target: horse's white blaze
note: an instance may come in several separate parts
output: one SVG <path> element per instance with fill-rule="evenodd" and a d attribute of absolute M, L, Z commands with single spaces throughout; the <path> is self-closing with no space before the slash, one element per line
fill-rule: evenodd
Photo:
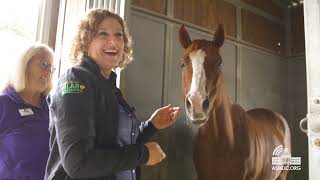
<path fill-rule="evenodd" d="M 190 86 L 189 96 L 192 98 L 202 100 L 205 98 L 206 98 L 206 94 L 205 87 L 206 79 L 204 67 L 204 62 L 206 54 L 203 50 L 199 49 L 190 53 L 189 56 L 191 60 L 193 72 L 192 77 L 191 88 Z"/>

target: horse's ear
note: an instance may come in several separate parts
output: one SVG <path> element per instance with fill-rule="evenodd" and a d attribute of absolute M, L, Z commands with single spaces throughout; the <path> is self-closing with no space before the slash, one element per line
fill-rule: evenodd
<path fill-rule="evenodd" d="M 219 24 L 217 29 L 214 34 L 214 44 L 218 47 L 220 48 L 223 44 L 225 39 L 225 34 L 224 29 L 222 24 Z"/>
<path fill-rule="evenodd" d="M 179 39 L 180 43 L 182 46 L 182 47 L 186 49 L 191 43 L 190 37 L 187 31 L 184 26 L 185 25 L 182 25 L 179 30 Z"/>

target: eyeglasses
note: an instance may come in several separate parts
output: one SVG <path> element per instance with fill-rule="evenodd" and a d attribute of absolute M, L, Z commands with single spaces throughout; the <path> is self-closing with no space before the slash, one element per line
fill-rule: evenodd
<path fill-rule="evenodd" d="M 48 69 L 49 67 L 50 69 L 51 74 L 53 74 L 55 72 L 56 68 L 51 64 L 47 61 L 46 60 L 42 60 L 38 59 L 40 60 L 32 60 L 34 61 L 38 61 L 41 69 L 44 71 Z"/>

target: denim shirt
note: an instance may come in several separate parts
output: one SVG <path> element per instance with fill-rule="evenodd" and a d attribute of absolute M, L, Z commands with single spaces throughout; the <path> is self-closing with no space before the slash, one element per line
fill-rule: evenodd
<path fill-rule="evenodd" d="M 0 179 L 6 178 L 24 180 L 43 180 L 44 176 L 45 168 L 49 152 L 49 135 L 48 128 L 49 120 L 48 107 L 44 96 L 41 97 L 41 107 L 36 107 L 25 102 L 16 92 L 12 87 L 9 87 L 7 91 L 0 95 Z"/>
<path fill-rule="evenodd" d="M 130 111 L 126 110 L 125 106 L 120 104 L 119 105 L 119 112 L 120 110 L 119 117 L 118 134 L 117 139 L 118 137 L 118 144 L 121 146 L 129 145 L 131 144 L 135 144 L 139 134 L 139 125 L 137 120 L 133 114 Z M 128 179 L 130 178 L 128 177 L 133 177 L 129 179 L 133 180 L 136 180 L 136 173 L 135 168 L 131 170 L 122 171 L 115 174 L 116 178 L 117 179 L 121 180 L 124 179 Z"/>

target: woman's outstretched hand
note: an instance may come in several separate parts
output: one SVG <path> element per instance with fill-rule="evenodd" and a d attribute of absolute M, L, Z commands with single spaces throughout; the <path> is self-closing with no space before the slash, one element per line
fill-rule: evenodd
<path fill-rule="evenodd" d="M 168 105 L 163 107 L 156 110 L 152 115 L 150 119 L 153 125 L 158 129 L 162 129 L 166 128 L 175 123 L 179 112 L 180 111 L 180 107 L 171 107 L 171 104 Z"/>

